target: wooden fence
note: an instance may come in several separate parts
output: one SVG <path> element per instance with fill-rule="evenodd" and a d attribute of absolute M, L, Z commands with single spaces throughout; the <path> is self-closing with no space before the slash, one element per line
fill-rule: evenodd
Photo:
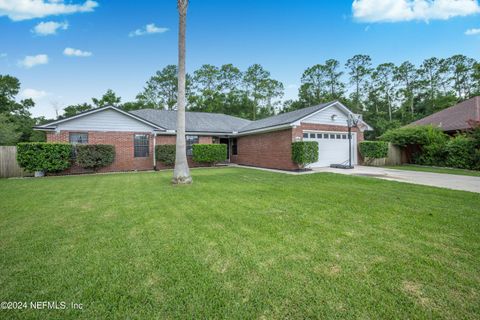
<path fill-rule="evenodd" d="M 386 158 L 374 159 L 364 159 L 364 163 L 365 165 L 376 166 L 391 166 L 400 165 L 406 162 L 405 157 L 405 152 L 400 147 L 396 146 L 391 143 L 389 143 L 388 150 L 388 154 Z"/>
<path fill-rule="evenodd" d="M 16 146 L 0 146 L 0 178 L 19 177 L 27 176 L 32 175 L 25 172 L 18 164 L 16 159 L 17 151 Z"/>

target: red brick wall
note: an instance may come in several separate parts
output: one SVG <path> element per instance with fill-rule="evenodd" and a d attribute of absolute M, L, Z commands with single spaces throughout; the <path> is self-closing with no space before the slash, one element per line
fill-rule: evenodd
<path fill-rule="evenodd" d="M 238 156 L 232 155 L 231 162 L 247 165 L 269 168 L 289 170 L 294 170 L 299 167 L 291 160 L 292 129 L 287 129 L 285 130 L 277 131 L 259 134 L 237 137 L 237 144 Z"/>
<path fill-rule="evenodd" d="M 152 152 L 153 146 L 153 136 L 147 132 L 110 132 L 88 131 L 88 144 L 107 144 L 114 145 L 116 153 L 114 162 L 109 166 L 99 169 L 99 172 L 123 171 L 140 170 L 149 170 L 153 169 L 153 156 Z M 150 147 L 149 157 L 135 158 L 134 155 L 134 134 L 149 134 L 150 137 L 149 141 Z M 61 131 L 60 133 L 50 132 L 47 133 L 47 142 L 69 142 L 69 131 Z M 74 165 L 64 173 L 77 173 L 92 172 Z M 75 133 L 80 131 L 71 131 Z"/>
<path fill-rule="evenodd" d="M 269 168 L 288 170 L 294 170 L 299 168 L 291 159 L 291 143 L 294 141 L 301 141 L 303 138 L 303 130 L 334 131 L 345 132 L 349 129 L 345 126 L 339 126 L 315 124 L 304 124 L 294 128 L 266 133 L 237 137 L 238 151 L 238 156 L 232 155 L 231 162 L 247 165 Z M 353 128 L 352 131 L 357 133 L 357 138 L 358 142 L 365 140 L 363 134 L 358 128 Z M 359 164 L 361 161 L 360 153 L 358 154 Z"/>
<path fill-rule="evenodd" d="M 110 132 L 88 131 L 88 144 L 109 144 L 115 146 L 116 154 L 114 163 L 112 165 L 99 169 L 99 172 L 130 171 L 135 170 L 153 170 L 153 135 L 147 132 Z M 150 148 L 148 157 L 134 158 L 134 134 L 150 134 Z M 52 132 L 47 132 L 47 142 L 69 142 L 69 135 L 70 131 L 62 131 L 58 133 Z M 158 135 L 156 138 L 156 144 L 176 144 L 176 136 L 172 135 Z M 62 173 L 64 174 L 85 173 L 93 171 L 86 170 L 78 166 L 74 165 L 70 168 Z M 208 144 L 212 143 L 212 136 L 199 136 L 199 143 Z M 194 163 L 189 156 L 188 161 L 190 167 L 201 166 L 200 164 Z M 157 168 L 160 169 L 169 168 L 157 161 Z M 74 132 L 81 132 L 79 131 L 71 131 Z"/>

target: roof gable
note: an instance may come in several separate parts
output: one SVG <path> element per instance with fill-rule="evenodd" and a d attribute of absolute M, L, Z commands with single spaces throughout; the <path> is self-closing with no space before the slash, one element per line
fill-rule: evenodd
<path fill-rule="evenodd" d="M 99 108 L 80 113 L 71 117 L 53 121 L 49 123 L 34 127 L 37 129 L 48 129 L 64 127 L 72 127 L 72 123 L 77 122 L 73 126 L 74 127 L 78 126 L 78 130 L 84 127 L 86 131 L 89 126 L 88 122 L 94 120 L 96 123 L 99 119 L 98 114 L 101 114 L 106 127 L 102 130 L 109 130 L 109 124 L 129 124 L 130 126 L 137 127 L 141 124 L 141 128 L 148 128 L 162 131 L 166 129 L 158 125 L 147 120 L 122 110 L 113 106 L 107 106 L 105 107 Z M 125 131 L 124 129 L 119 131 Z"/>

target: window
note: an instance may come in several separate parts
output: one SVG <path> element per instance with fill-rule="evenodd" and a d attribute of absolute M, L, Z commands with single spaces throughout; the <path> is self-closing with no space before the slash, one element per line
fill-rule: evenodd
<path fill-rule="evenodd" d="M 198 144 L 199 142 L 199 138 L 198 136 L 188 135 L 186 137 L 186 152 L 187 156 L 192 156 L 193 152 L 192 145 L 194 144 Z"/>
<path fill-rule="evenodd" d="M 322 134 L 317 134 L 317 138 L 319 139 L 322 139 Z"/>
<path fill-rule="evenodd" d="M 341 139 L 341 135 L 339 134 L 337 134 L 336 137 L 336 139 Z"/>
<path fill-rule="evenodd" d="M 233 138 L 232 141 L 232 155 L 236 155 L 238 154 L 237 139 L 238 138 Z"/>
<path fill-rule="evenodd" d="M 310 133 L 310 138 L 315 138 L 316 134 L 315 136 L 315 133 Z"/>
<path fill-rule="evenodd" d="M 308 133 L 303 133 L 303 138 L 308 138 Z"/>
<path fill-rule="evenodd" d="M 323 136 L 324 139 L 328 139 L 329 135 L 326 133 L 324 133 Z"/>
<path fill-rule="evenodd" d="M 149 136 L 146 134 L 135 134 L 134 137 L 134 157 L 148 157 L 149 155 Z"/>
<path fill-rule="evenodd" d="M 88 142 L 88 133 L 70 133 L 69 136 L 69 143 L 72 144 L 87 144 Z"/>
<path fill-rule="evenodd" d="M 330 139 L 335 139 L 335 134 L 330 134 Z"/>
<path fill-rule="evenodd" d="M 342 139 L 347 139 L 347 135 L 345 134 L 343 134 L 342 137 Z"/>

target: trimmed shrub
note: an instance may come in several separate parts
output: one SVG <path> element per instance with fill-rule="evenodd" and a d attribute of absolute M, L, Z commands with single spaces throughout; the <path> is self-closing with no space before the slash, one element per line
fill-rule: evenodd
<path fill-rule="evenodd" d="M 215 164 L 221 162 L 226 161 L 227 157 L 227 144 L 195 144 L 192 146 L 193 158 L 194 162 L 203 163 Z"/>
<path fill-rule="evenodd" d="M 299 165 L 302 169 L 309 164 L 314 163 L 318 161 L 318 142 L 314 141 L 300 141 L 292 143 L 292 161 Z"/>
<path fill-rule="evenodd" d="M 89 145 L 79 145 L 75 146 L 76 152 L 76 163 L 81 167 L 87 169 L 92 169 L 95 171 L 102 167 L 104 167 L 112 164 L 115 158 L 115 147 L 112 145 L 94 144 Z"/>
<path fill-rule="evenodd" d="M 445 166 L 448 153 L 446 146 L 447 141 L 443 142 L 439 142 L 428 145 L 423 146 L 422 151 L 414 156 L 414 163 L 421 165 L 434 166 Z"/>
<path fill-rule="evenodd" d="M 172 144 L 168 144 L 164 145 L 157 145 L 155 148 L 156 160 L 162 163 L 167 166 L 171 166 L 175 164 L 176 145 Z"/>
<path fill-rule="evenodd" d="M 370 158 L 375 159 L 386 158 L 388 153 L 388 142 L 382 141 L 363 141 L 359 143 L 359 148 L 361 155 L 365 158 Z"/>
<path fill-rule="evenodd" d="M 474 140 L 469 138 L 465 135 L 460 134 L 449 140 L 446 146 L 446 150 L 448 154 L 446 161 L 447 166 L 465 169 L 474 169 L 475 165 L 476 152 Z"/>
<path fill-rule="evenodd" d="M 408 145 L 429 145 L 433 143 L 440 143 L 444 142 L 448 139 L 448 135 L 444 133 L 438 128 L 431 126 L 409 126 L 396 129 L 389 130 L 380 137 L 380 140 L 390 142 L 395 145 L 405 147 Z"/>
<path fill-rule="evenodd" d="M 53 172 L 63 171 L 71 166 L 71 161 L 72 145 L 68 144 L 58 143 L 32 142 L 30 143 L 19 143 L 17 146 L 17 160 L 20 166 L 26 170 L 32 172 L 36 171 Z"/>

